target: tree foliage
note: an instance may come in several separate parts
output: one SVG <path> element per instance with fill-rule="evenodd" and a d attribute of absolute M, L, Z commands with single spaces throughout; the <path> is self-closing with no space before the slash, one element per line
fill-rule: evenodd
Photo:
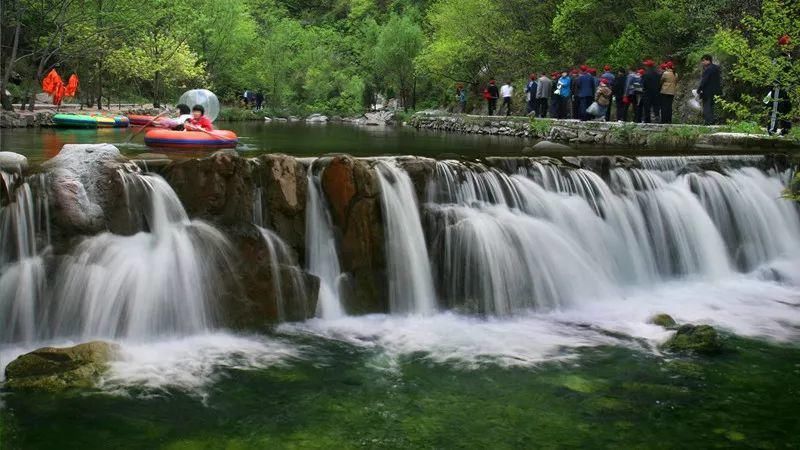
<path fill-rule="evenodd" d="M 434 106 L 452 101 L 453 84 L 466 83 L 474 99 L 490 77 L 514 80 L 519 87 L 530 72 L 548 72 L 581 65 L 628 67 L 638 65 L 645 58 L 675 61 L 682 75 L 692 75 L 699 55 L 710 50 L 724 61 L 728 110 L 741 116 L 764 112 L 759 100 L 773 80 L 789 87 L 796 102 L 798 81 L 795 46 L 790 49 L 794 59 L 776 51 L 777 36 L 787 33 L 800 42 L 800 3 L 792 0 L 423 0 L 48 0 L 5 0 L 1 12 L 2 49 L 0 87 L 12 91 L 16 100 L 31 99 L 43 75 L 54 66 L 65 76 L 76 71 L 82 80 L 80 100 L 90 105 L 117 99 L 171 103 L 185 88 L 206 86 L 228 101 L 235 101 L 245 89 L 263 92 L 268 107 L 294 113 L 315 111 L 354 113 L 374 103 L 378 94 L 399 99 L 404 106 Z"/>

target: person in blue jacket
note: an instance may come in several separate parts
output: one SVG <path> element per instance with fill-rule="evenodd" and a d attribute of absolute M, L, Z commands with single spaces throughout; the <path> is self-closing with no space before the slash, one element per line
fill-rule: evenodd
<path fill-rule="evenodd" d="M 557 98 L 559 99 L 558 112 L 558 119 L 565 119 L 567 116 L 567 111 L 572 93 L 571 88 L 571 78 L 566 70 L 561 73 L 561 77 L 558 79 L 557 86 L 555 93 Z"/>
<path fill-rule="evenodd" d="M 579 100 L 579 109 L 578 118 L 583 121 L 590 120 L 586 112 L 586 110 L 592 102 L 597 88 L 597 79 L 589 72 L 588 68 L 584 70 L 584 67 L 581 67 L 582 71 L 580 76 L 578 77 L 576 89 Z"/>

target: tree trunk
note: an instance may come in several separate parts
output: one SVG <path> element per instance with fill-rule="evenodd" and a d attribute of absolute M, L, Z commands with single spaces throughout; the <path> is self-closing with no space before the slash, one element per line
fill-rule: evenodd
<path fill-rule="evenodd" d="M 98 110 L 102 110 L 102 97 L 103 93 L 102 84 L 102 65 L 100 61 L 98 61 L 97 64 L 96 82 L 97 86 L 97 106 Z"/>
<path fill-rule="evenodd" d="M 7 94 L 6 96 L 6 91 L 16 57 L 18 48 L 21 25 L 19 18 L 19 9 L 17 6 L 17 17 L 11 53 L 8 59 L 5 71 L 1 80 L 0 81 L 0 101 L 2 104 L 2 108 L 7 111 L 13 111 L 13 106 L 11 100 Z"/>
<path fill-rule="evenodd" d="M 159 93 L 159 91 L 160 71 L 156 71 L 155 74 L 154 80 L 153 97 L 153 107 L 156 108 L 160 108 Z"/>

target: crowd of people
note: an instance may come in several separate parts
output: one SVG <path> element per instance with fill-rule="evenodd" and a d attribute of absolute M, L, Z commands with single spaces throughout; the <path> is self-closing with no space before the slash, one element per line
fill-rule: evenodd
<path fill-rule="evenodd" d="M 673 63 L 669 60 L 659 65 L 649 59 L 642 62 L 642 67 L 615 70 L 607 64 L 601 73 L 596 69 L 583 64 L 580 68 L 549 73 L 531 74 L 524 90 L 526 102 L 526 113 L 531 116 L 567 119 L 611 121 L 612 114 L 617 121 L 632 121 L 638 123 L 673 123 L 674 100 L 678 86 L 678 77 Z M 695 93 L 702 106 L 704 122 L 708 125 L 715 124 L 715 97 L 722 94 L 722 82 L 721 71 L 710 55 L 704 55 L 702 59 L 703 73 Z M 483 96 L 487 104 L 489 115 L 502 114 L 511 115 L 514 89 L 510 80 L 499 88 L 493 78 L 484 89 Z M 462 112 L 466 110 L 466 91 L 462 83 L 456 87 L 456 97 Z M 502 101 L 498 110 L 498 100 Z"/>

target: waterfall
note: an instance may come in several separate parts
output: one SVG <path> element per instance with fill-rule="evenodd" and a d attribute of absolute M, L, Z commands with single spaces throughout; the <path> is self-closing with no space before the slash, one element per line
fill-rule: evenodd
<path fill-rule="evenodd" d="M 796 205 L 779 198 L 783 186 L 780 174 L 767 174 L 753 167 L 732 168 L 724 158 L 714 161 L 722 169 L 683 173 L 687 158 L 662 161 L 650 157 L 643 169 L 613 169 L 607 181 L 594 172 L 533 161 L 492 165 L 439 160 L 428 188 L 425 221 L 438 292 L 449 307 L 487 314 L 510 315 L 527 309 L 546 310 L 623 294 L 625 290 L 680 279 L 720 279 L 738 271 L 749 272 L 771 262 L 799 254 L 800 221 Z"/>
<path fill-rule="evenodd" d="M 320 174 L 314 175 L 311 167 L 308 172 L 308 197 L 306 215 L 306 259 L 309 272 L 320 279 L 317 313 L 320 318 L 329 319 L 345 316 L 340 302 L 339 287 L 339 281 L 342 274 L 337 253 L 331 217 L 321 187 Z"/>
<path fill-rule="evenodd" d="M 266 246 L 269 261 L 270 275 L 273 284 L 279 320 L 287 320 L 287 309 L 290 300 L 299 301 L 308 298 L 303 273 L 292 254 L 291 249 L 279 236 L 269 229 L 257 226 Z"/>
<path fill-rule="evenodd" d="M 107 232 L 85 239 L 62 262 L 55 277 L 52 306 L 48 312 L 48 318 L 40 329 L 42 337 L 116 337 L 144 339 L 167 335 L 185 335 L 206 331 L 214 325 L 216 313 L 213 301 L 218 294 L 219 274 L 229 268 L 227 257 L 229 246 L 223 235 L 214 228 L 202 222 L 190 220 L 175 193 L 167 183 L 157 175 L 123 174 L 128 197 L 146 197 L 148 205 L 143 212 L 131 211 L 130 216 L 144 215 L 145 229 L 131 236 L 121 236 Z"/>
<path fill-rule="evenodd" d="M 417 201 L 411 179 L 405 171 L 388 162 L 380 161 L 376 166 L 381 188 L 381 201 L 385 227 L 385 236 L 390 308 L 393 313 L 431 314 L 436 310 L 436 299 L 431 272 L 431 268 L 420 218 Z"/>
<path fill-rule="evenodd" d="M 17 174 L 0 172 L 2 183 L 0 197 L 0 317 L 3 325 L 0 329 L 0 343 L 16 341 L 29 342 L 35 338 L 37 323 L 41 318 L 37 313 L 38 306 L 46 286 L 45 264 L 43 253 L 49 245 L 49 235 L 48 200 L 44 189 L 37 189 L 41 194 L 35 194 L 30 182 Z M 37 244 L 37 237 L 43 230 L 46 238 L 42 245 Z M 43 182 L 43 176 L 38 176 L 30 180 L 40 186 Z"/>

